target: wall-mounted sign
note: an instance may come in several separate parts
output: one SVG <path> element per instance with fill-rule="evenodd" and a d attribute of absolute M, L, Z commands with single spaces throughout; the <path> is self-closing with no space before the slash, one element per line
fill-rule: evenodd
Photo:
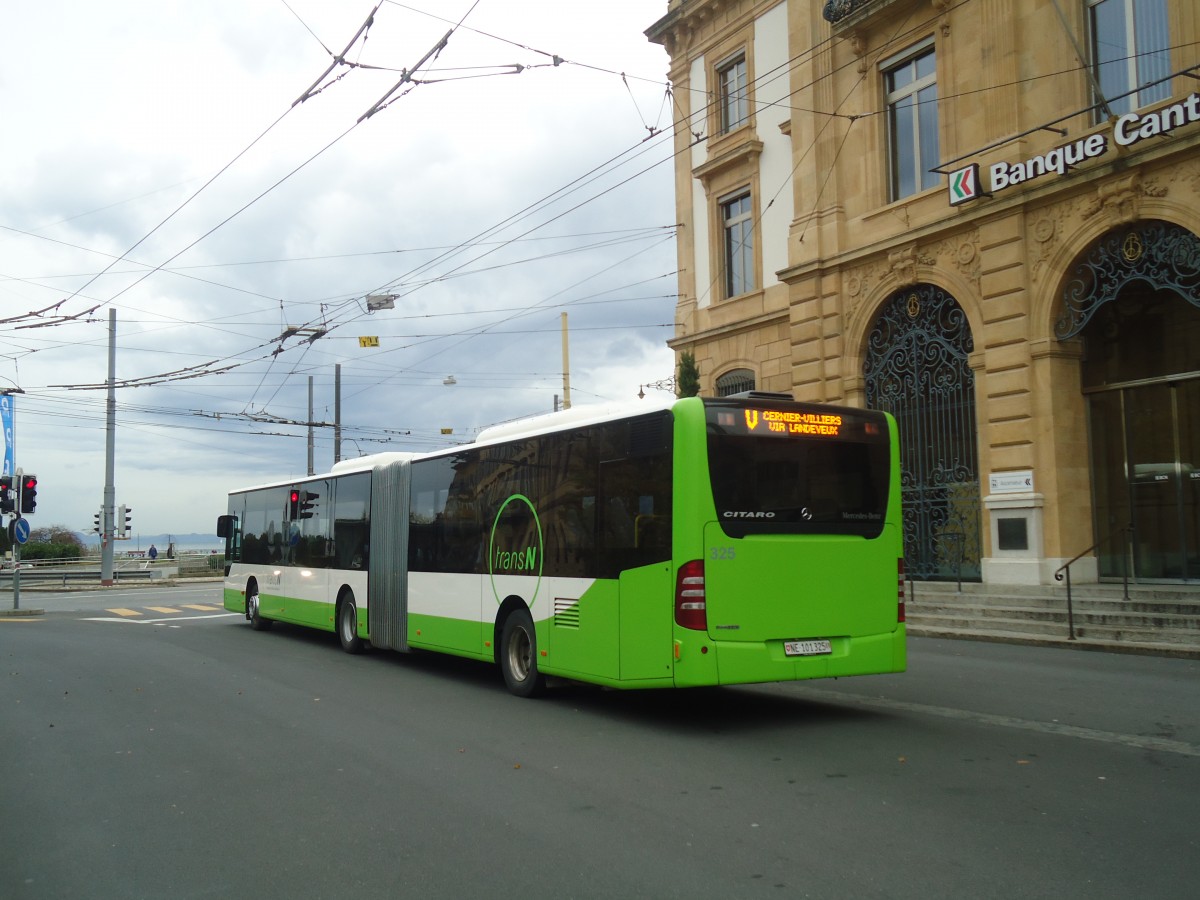
<path fill-rule="evenodd" d="M 977 199 L 980 195 L 979 184 L 979 164 L 973 163 L 949 174 L 949 182 L 950 206 L 956 206 L 969 201 Z"/>
<path fill-rule="evenodd" d="M 1049 175 L 1062 176 L 1081 163 L 1104 156 L 1114 144 L 1121 147 L 1130 147 L 1148 138 L 1168 135 L 1174 130 L 1200 121 L 1200 92 L 1194 92 L 1186 99 L 1150 112 L 1129 112 L 1117 118 L 1109 133 L 1097 132 L 1018 162 L 997 162 L 987 167 L 989 187 L 986 193 L 980 185 L 978 163 L 948 173 L 949 204 L 955 206 L 983 196 L 992 196 L 1009 188 Z"/>
<path fill-rule="evenodd" d="M 989 488 L 991 494 L 1027 493 L 1033 491 L 1033 470 L 993 473 L 989 474 Z"/>

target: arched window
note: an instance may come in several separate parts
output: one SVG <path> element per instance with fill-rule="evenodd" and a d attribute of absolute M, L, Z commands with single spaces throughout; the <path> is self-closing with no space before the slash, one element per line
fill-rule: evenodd
<path fill-rule="evenodd" d="M 755 389 L 755 375 L 750 369 L 734 369 L 716 378 L 716 393 L 720 398 Z"/>

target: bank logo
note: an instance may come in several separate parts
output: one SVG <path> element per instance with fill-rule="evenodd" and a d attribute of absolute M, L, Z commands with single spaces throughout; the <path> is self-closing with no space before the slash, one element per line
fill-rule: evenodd
<path fill-rule="evenodd" d="M 949 201 L 951 206 L 956 206 L 979 198 L 980 194 L 979 169 L 979 163 L 973 163 L 949 174 Z"/>

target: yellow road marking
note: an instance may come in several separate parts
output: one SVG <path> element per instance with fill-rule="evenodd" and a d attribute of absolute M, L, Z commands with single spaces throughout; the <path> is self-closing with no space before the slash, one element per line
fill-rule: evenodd
<path fill-rule="evenodd" d="M 150 606 L 146 609 L 165 614 L 176 614 L 181 613 L 179 609 L 171 607 L 155 606 Z"/>
<path fill-rule="evenodd" d="M 118 616 L 129 617 L 138 616 L 142 615 L 142 611 L 125 608 L 113 608 L 105 610 Z"/>
<path fill-rule="evenodd" d="M 200 611 L 218 611 L 224 608 L 223 607 L 203 604 L 183 604 L 184 608 Z"/>

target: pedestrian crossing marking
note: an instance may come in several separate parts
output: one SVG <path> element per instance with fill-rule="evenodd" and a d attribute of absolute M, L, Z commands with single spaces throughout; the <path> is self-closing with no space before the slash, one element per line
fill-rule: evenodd
<path fill-rule="evenodd" d="M 127 622 L 133 624 L 162 624 L 168 622 L 173 622 L 240 616 L 240 613 L 233 613 L 225 611 L 223 606 L 214 604 L 180 604 L 176 607 L 164 606 L 148 606 L 137 609 L 127 608 L 105 608 L 105 612 L 109 613 L 110 617 L 90 618 L 86 621 Z M 147 616 L 152 612 L 168 618 L 151 618 Z M 190 610 L 200 614 L 188 616 L 182 614 Z"/>
<path fill-rule="evenodd" d="M 109 608 L 104 611 L 115 615 L 128 618 L 145 616 L 149 610 L 164 615 L 178 615 L 187 610 L 202 612 L 224 612 L 223 606 L 211 604 L 181 604 L 177 607 L 161 606 L 149 606 L 138 609 L 124 608 Z"/>

